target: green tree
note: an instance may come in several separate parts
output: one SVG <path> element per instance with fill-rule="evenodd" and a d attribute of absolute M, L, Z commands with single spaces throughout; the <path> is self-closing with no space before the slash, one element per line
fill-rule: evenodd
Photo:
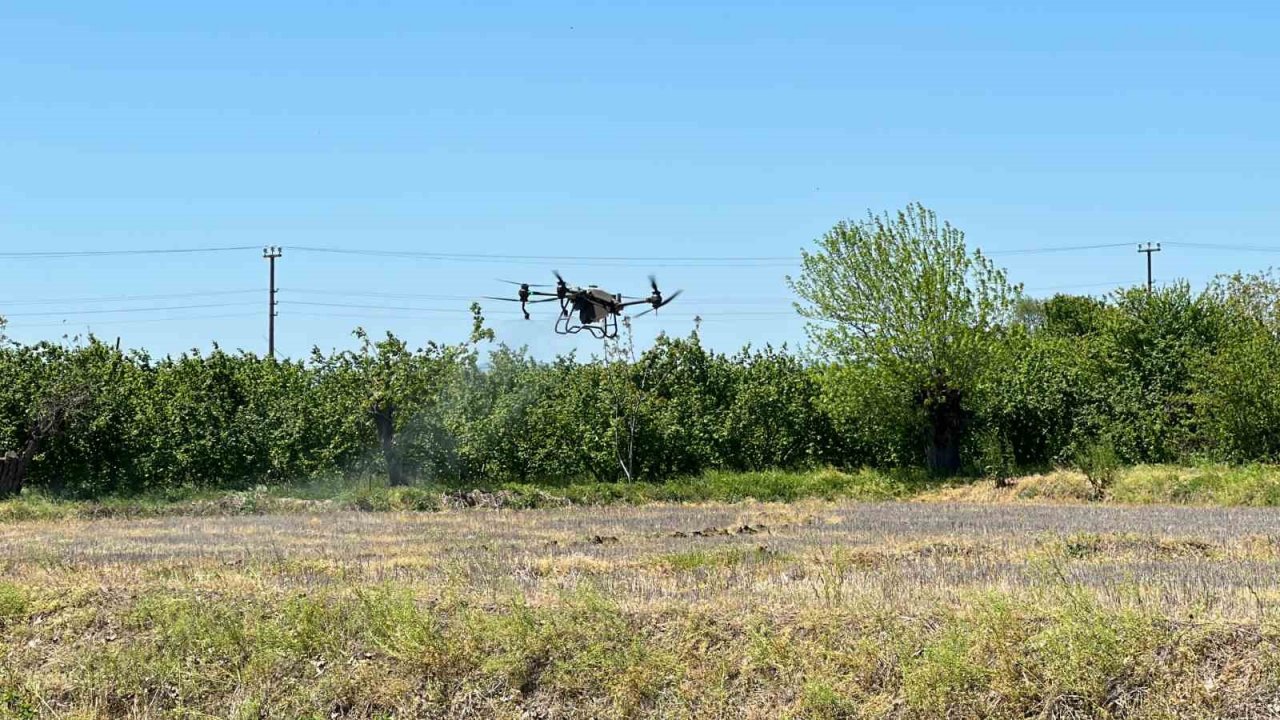
<path fill-rule="evenodd" d="M 1043 324 L 1037 329 L 1051 335 L 1063 337 L 1086 337 L 1096 334 L 1101 327 L 1107 310 L 1105 301 L 1092 297 L 1079 295 L 1058 294 L 1043 302 Z"/>
<path fill-rule="evenodd" d="M 338 431 L 342 436 L 355 438 L 354 447 L 367 447 L 374 440 L 378 443 L 390 486 L 407 484 L 414 469 L 436 475 L 442 468 L 456 465 L 457 450 L 453 438 L 444 428 L 441 407 L 447 388 L 464 377 L 464 369 L 474 364 L 477 344 L 494 339 L 492 331 L 486 328 L 478 305 L 472 304 L 473 328 L 469 341 L 452 345 L 431 342 L 416 350 L 389 331 L 383 340 L 374 341 L 362 328 L 354 331 L 361 344 L 358 350 L 339 352 L 327 357 L 314 349 L 312 362 L 329 385 L 323 393 L 339 411 L 343 421 Z"/>
<path fill-rule="evenodd" d="M 1217 304 L 1237 318 L 1247 319 L 1262 326 L 1272 333 L 1280 334 L 1280 279 L 1272 267 L 1260 273 L 1220 275 L 1214 278 L 1204 292 L 1205 299 Z"/>
<path fill-rule="evenodd" d="M 959 448 L 965 431 L 973 392 L 981 374 L 989 369 L 998 332 L 1012 322 L 1022 287 L 1009 283 L 1006 273 L 978 251 L 968 251 L 961 230 L 937 220 L 935 213 L 917 203 L 895 214 L 869 215 L 863 221 L 842 221 L 817 241 L 816 250 L 803 252 L 802 274 L 787 281 L 801 299 L 795 307 L 808 321 L 809 336 L 822 352 L 837 359 L 876 366 L 886 377 L 909 388 L 926 429 L 926 464 L 935 471 L 954 472 L 960 468 Z"/>
<path fill-rule="evenodd" d="M 68 453 L 69 446 L 97 437 L 96 433 L 106 415 L 123 360 L 118 351 L 90 336 L 88 344 L 82 346 L 64 345 L 44 342 L 31 346 L 5 347 L 0 355 L 0 435 L 0 497 L 20 492 L 39 462 Z"/>
<path fill-rule="evenodd" d="M 1151 291 L 1134 288 L 1113 294 L 1109 311 L 1103 314 L 1095 349 L 1099 380 L 1104 402 L 1097 404 L 1090 422 L 1099 435 L 1108 435 L 1120 457 L 1125 462 L 1169 462 L 1185 457 L 1197 450 L 1192 381 L 1196 371 L 1223 338 L 1224 321 L 1220 306 L 1207 295 L 1195 295 L 1185 281 Z"/>
<path fill-rule="evenodd" d="M 1224 318 L 1221 338 L 1196 369 L 1193 380 L 1197 430 L 1220 457 L 1238 461 L 1274 461 L 1280 457 L 1280 281 L 1272 269 L 1261 273 L 1224 275 L 1215 278 L 1202 296 L 1202 303 L 1213 303 Z"/>
<path fill-rule="evenodd" d="M 979 414 L 983 429 L 1001 442 L 1007 441 L 1016 466 L 1042 466 L 1070 459 L 1065 453 L 1077 437 L 1088 430 L 1081 421 L 1106 395 L 1101 389 L 1106 382 L 1098 370 L 1096 341 L 1089 337 L 1065 337 L 1044 329 L 1033 333 L 1016 327 L 1001 342 L 995 371 L 984 376 Z M 993 448 L 979 446 L 980 455 L 984 455 Z"/>

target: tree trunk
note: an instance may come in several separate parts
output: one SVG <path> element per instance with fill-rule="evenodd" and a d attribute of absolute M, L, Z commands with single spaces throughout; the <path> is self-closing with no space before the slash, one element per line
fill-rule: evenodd
<path fill-rule="evenodd" d="M 10 497 L 20 493 L 27 478 L 31 462 L 38 453 L 44 434 L 37 428 L 31 432 L 22 450 L 18 452 L 10 451 L 5 453 L 0 459 L 0 498 Z"/>
<path fill-rule="evenodd" d="M 394 417 L 396 408 L 393 402 L 389 401 L 376 401 L 371 410 L 388 473 L 388 482 L 390 486 L 395 487 L 409 485 L 404 475 L 398 451 L 395 445 Z"/>
<path fill-rule="evenodd" d="M 24 444 L 19 451 L 9 451 L 0 456 L 0 498 L 14 496 L 21 492 L 29 474 L 31 463 L 39 453 L 47 440 L 55 438 L 64 432 L 69 421 L 85 407 L 90 398 L 89 391 L 84 388 L 68 388 L 44 401 L 36 414 Z"/>
<path fill-rule="evenodd" d="M 926 450 L 926 465 L 930 472 L 940 475 L 956 475 L 961 468 L 960 445 L 966 418 L 962 400 L 962 391 L 947 386 L 945 378 L 939 376 L 934 379 L 932 386 L 922 393 L 921 397 L 929 422 L 929 440 Z"/>
<path fill-rule="evenodd" d="M 952 436 L 941 436 L 935 431 L 933 439 L 930 446 L 926 448 L 926 460 L 928 469 L 935 474 L 948 476 L 958 474 L 961 464 L 958 441 Z"/>

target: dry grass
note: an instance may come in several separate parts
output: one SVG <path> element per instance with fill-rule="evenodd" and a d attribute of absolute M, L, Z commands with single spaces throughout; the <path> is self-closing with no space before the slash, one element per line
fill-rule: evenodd
<path fill-rule="evenodd" d="M 1266 465 L 1228 466 L 1211 464 L 1198 466 L 1144 465 L 1124 469 L 1118 472 L 1115 484 L 1106 491 L 1103 502 L 1119 504 L 1167 504 L 1269 507 L 1280 505 L 1280 469 Z M 1098 500 L 1085 475 L 1077 470 L 1057 469 L 1048 472 L 1013 478 L 1006 487 L 997 487 L 993 481 L 964 482 L 937 488 L 927 488 L 911 495 L 915 500 L 943 502 L 988 503 L 1030 502 L 1035 503 L 1084 503 Z"/>
<path fill-rule="evenodd" d="M 1280 604 L 1280 514 L 1256 509 L 907 503 L 804 502 L 387 513 L 35 521 L 0 526 L 0 717 L 311 717 L 672 718 L 991 717 L 1271 717 L 1280 712 L 1275 613 Z"/>

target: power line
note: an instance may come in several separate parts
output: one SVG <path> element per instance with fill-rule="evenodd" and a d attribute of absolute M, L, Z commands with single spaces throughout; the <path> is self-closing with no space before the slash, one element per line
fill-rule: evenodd
<path fill-rule="evenodd" d="M 291 251 L 334 254 L 357 256 L 409 258 L 414 259 L 488 263 L 535 262 L 554 262 L 574 265 L 647 263 L 670 267 L 686 265 L 690 267 L 759 267 L 790 266 L 798 263 L 799 258 L 791 256 L 747 256 L 691 257 L 679 256 L 653 257 L 533 255 L 461 253 L 447 253 L 420 251 L 382 250 L 303 246 L 290 246 Z"/>
<path fill-rule="evenodd" d="M 115 256 L 194 254 L 241 251 L 257 249 L 256 244 L 246 246 L 229 246 L 165 249 L 127 249 L 105 250 L 67 251 L 44 251 L 0 252 L 0 257 L 15 259 L 38 259 Z"/>
<path fill-rule="evenodd" d="M 431 308 L 403 306 L 374 305 L 304 301 L 285 300 L 282 304 L 286 306 L 298 305 L 302 306 L 327 307 L 349 309 L 392 310 L 449 313 L 459 313 L 470 314 L 470 309 L 452 308 Z"/>
<path fill-rule="evenodd" d="M 1228 245 L 1209 243 L 1188 242 L 1176 241 L 1169 241 L 1163 244 L 1185 248 L 1196 249 L 1222 250 L 1248 252 L 1257 252 L 1280 253 L 1280 247 L 1274 246 L 1238 245 Z"/>
<path fill-rule="evenodd" d="M 137 324 L 148 323 L 177 322 L 187 322 L 203 320 L 257 317 L 259 313 L 230 313 L 228 314 L 204 315 L 188 315 L 158 318 L 111 319 L 111 318 L 96 319 L 92 322 L 103 325 Z M 83 324 L 82 323 L 65 320 L 60 322 L 46 323 L 25 323 L 5 326 L 6 330 L 15 329 L 56 327 L 66 327 Z"/>
<path fill-rule="evenodd" d="M 301 301 L 286 301 L 281 304 L 287 307 L 295 305 L 313 307 L 328 307 L 340 309 L 390 311 L 429 313 L 441 313 L 470 314 L 470 309 L 407 306 L 336 303 Z M 714 311 L 707 313 L 661 313 L 668 316 L 686 316 L 753 317 L 790 316 L 795 314 L 791 311 L 734 311 Z M 496 310 L 485 310 L 483 314 L 509 314 L 518 315 L 519 313 Z"/>
<path fill-rule="evenodd" d="M 346 318 L 367 321 L 394 320 L 431 320 L 433 313 L 416 314 L 392 313 L 382 313 L 377 314 L 361 313 L 327 312 L 306 311 L 290 311 L 290 317 L 335 318 Z M 785 317 L 800 317 L 788 312 L 758 313 L 720 313 L 714 312 L 706 313 L 688 312 L 690 313 L 660 312 L 655 317 L 660 318 L 677 318 L 681 319 L 704 318 L 730 318 L 740 320 L 769 320 Z M 518 311 L 491 311 L 487 310 L 482 314 L 486 317 L 499 316 L 522 322 L 526 322 Z M 541 317 L 535 316 L 530 322 L 536 323 Z"/>
<path fill-rule="evenodd" d="M 1091 283 L 1084 283 L 1048 286 L 1041 286 L 1025 288 L 1028 291 L 1036 292 L 1039 291 L 1056 290 L 1110 286 L 1111 287 L 1123 287 L 1131 283 L 1127 280 L 1119 280 L 1115 281 L 1110 281 Z"/>
<path fill-rule="evenodd" d="M 237 303 L 220 303 L 149 307 L 122 308 L 114 309 L 45 311 L 38 312 L 4 313 L 4 317 L 35 317 L 70 316 L 162 311 L 234 307 L 258 304 L 251 302 L 239 302 Z"/>
<path fill-rule="evenodd" d="M 289 246 L 299 252 L 375 257 L 389 257 L 468 262 L 510 263 L 515 262 L 558 262 L 577 265 L 588 264 L 653 263 L 674 267 L 760 267 L 795 266 L 800 260 L 795 256 L 598 256 L 511 254 L 452 253 L 421 251 L 309 246 Z M 137 248 L 127 249 L 0 252 L 0 258 L 17 259 L 43 259 L 151 255 L 179 255 L 246 251 L 258 249 L 258 245 L 236 245 L 187 248 L 153 249 Z M 1127 242 L 1085 245 L 1036 247 L 989 251 L 988 255 L 1025 255 L 1126 247 Z M 1179 243 L 1171 244 L 1212 249 L 1233 249 L 1255 251 L 1280 251 L 1280 248 L 1215 245 L 1204 243 Z"/>
<path fill-rule="evenodd" d="M 1106 244 L 1062 246 L 1038 247 L 1003 250 L 999 250 L 983 253 L 988 256 L 1007 255 L 1026 255 L 1043 254 L 1112 248 L 1131 247 L 1131 243 L 1108 243 Z"/>
<path fill-rule="evenodd" d="M 472 295 L 450 295 L 383 292 L 346 291 L 323 289 L 310 289 L 282 288 L 281 291 L 287 294 L 306 295 L 319 295 L 327 297 L 356 297 L 409 300 L 416 299 L 454 301 L 474 301 L 481 302 L 486 299 L 493 299 Z M 793 299 L 784 297 L 747 297 L 739 298 L 719 297 L 707 298 L 699 297 L 697 301 L 701 304 L 763 304 L 790 303 Z M 642 294 L 628 297 L 643 298 Z"/>
<path fill-rule="evenodd" d="M 58 299 L 52 298 L 12 300 L 0 300 L 0 307 L 8 306 L 48 305 L 87 302 L 113 302 L 189 298 L 198 297 L 235 295 L 257 293 L 261 290 L 233 290 L 143 295 L 129 295 L 65 298 Z"/>
<path fill-rule="evenodd" d="M 441 310 L 425 311 L 420 314 L 386 313 L 373 314 L 365 313 L 329 312 L 300 310 L 289 312 L 289 317 L 343 318 L 348 318 L 374 320 L 395 319 L 414 320 L 421 320 L 430 319 L 431 315 L 454 312 L 449 310 Z M 487 310 L 482 314 L 486 316 L 506 316 L 523 319 L 521 313 L 514 311 L 491 311 Z"/>

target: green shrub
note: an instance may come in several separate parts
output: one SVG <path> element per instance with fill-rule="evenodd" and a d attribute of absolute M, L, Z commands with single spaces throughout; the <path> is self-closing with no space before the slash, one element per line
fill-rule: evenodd
<path fill-rule="evenodd" d="M 785 474 L 817 467 L 919 468 L 931 431 L 957 434 L 971 472 L 1001 481 L 1017 469 L 1077 461 L 1097 438 L 1106 436 L 1119 462 L 1162 463 L 1207 459 L 1244 463 L 1280 461 L 1280 282 L 1233 279 L 1196 296 L 1184 283 L 1155 291 L 1121 291 L 1106 300 L 1062 296 L 1021 305 L 1019 313 L 982 336 L 984 367 L 957 400 L 955 427 L 928 423 L 919 389 L 859 355 L 835 363 L 769 347 L 725 355 L 705 347 L 696 331 L 684 338 L 663 337 L 635 357 L 625 345 L 611 347 L 605 358 L 582 361 L 571 354 L 540 362 L 524 351 L 498 347 L 480 360 L 481 329 L 464 344 L 411 346 L 394 336 L 376 340 L 358 331 L 358 348 L 288 362 L 214 349 L 156 359 L 140 351 L 123 353 L 100 341 L 0 345 L 0 453 L 23 445 L 42 402 L 67 387 L 89 389 L 83 409 L 34 462 L 27 487 L 52 496 L 92 499 L 197 497 L 210 491 L 268 489 L 263 498 L 245 496 L 247 511 L 267 508 L 276 489 L 319 479 L 385 477 L 387 466 L 368 410 L 378 398 L 396 405 L 395 435 L 390 456 L 419 487 L 507 487 L 533 505 L 547 498 L 515 487 L 575 489 L 600 501 L 748 497 L 783 499 L 827 490 L 794 484 Z M 370 490 L 350 498 L 357 508 L 429 509 L 434 501 L 423 494 L 386 497 Z M 37 498 L 0 503 L 0 518 L 33 518 L 54 511 Z M 146 514 L 147 508 L 112 499 L 101 512 Z M 1270 502 L 1271 490 L 1256 484 L 1240 496 L 1252 503 Z M 674 484 L 668 491 L 611 486 L 627 480 Z M 837 484 L 831 495 L 862 495 L 866 489 Z M 1184 487 L 1188 498 L 1208 492 Z M 763 473 L 744 480 L 729 473 Z"/>
<path fill-rule="evenodd" d="M 1120 462 L 1110 438 L 1100 438 L 1087 443 L 1076 454 L 1076 465 L 1085 475 L 1090 485 L 1092 496 L 1096 499 L 1100 499 L 1106 495 L 1114 485 L 1119 474 Z"/>
<path fill-rule="evenodd" d="M 0 580 L 0 627 L 10 622 L 22 619 L 27 613 L 29 605 L 29 598 L 25 589 L 15 584 Z"/>

